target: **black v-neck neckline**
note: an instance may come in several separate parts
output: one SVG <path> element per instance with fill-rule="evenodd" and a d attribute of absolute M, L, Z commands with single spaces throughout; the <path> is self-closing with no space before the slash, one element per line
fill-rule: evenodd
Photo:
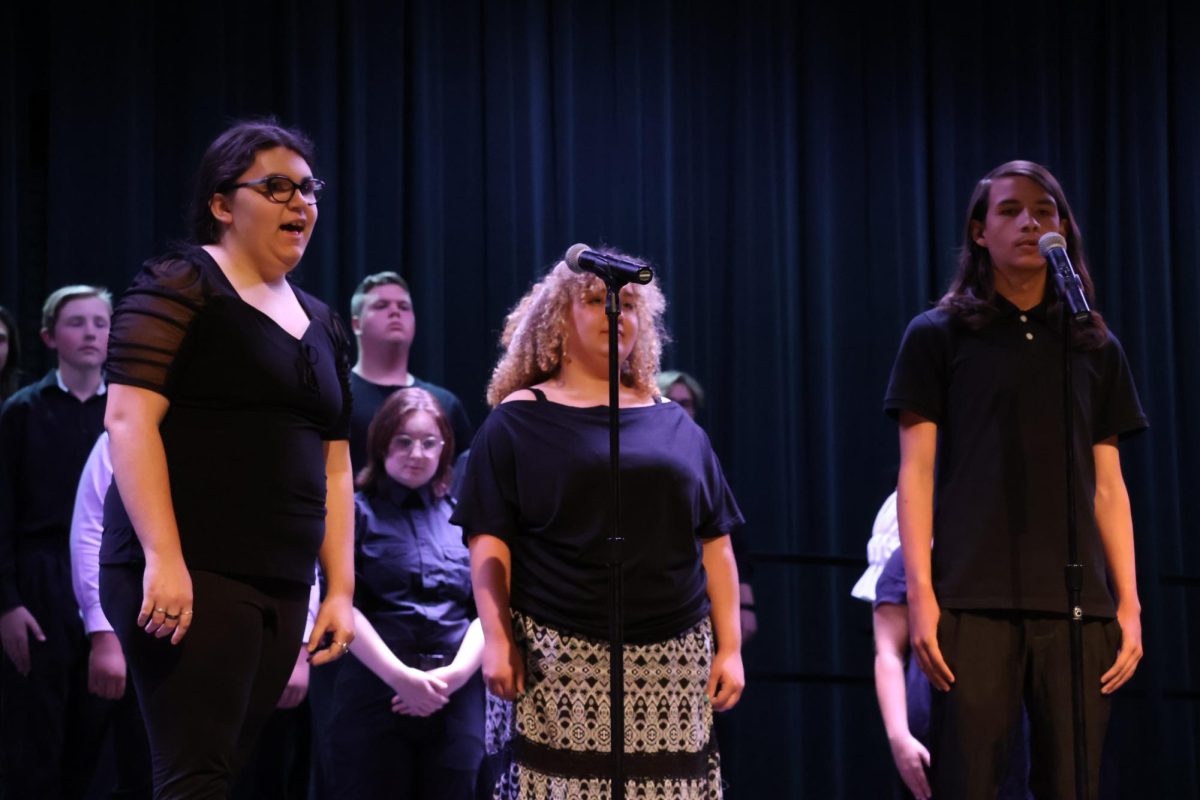
<path fill-rule="evenodd" d="M 225 286 L 239 302 L 270 323 L 274 328 L 294 342 L 299 343 L 303 341 L 313 327 L 314 317 L 312 312 L 302 295 L 290 282 L 286 277 L 284 278 L 307 319 L 308 323 L 301 335 L 297 337 L 285 328 L 276 320 L 261 309 L 248 302 L 238 291 L 230 279 L 213 256 L 202 246 L 197 248 L 211 263 L 216 270 Z"/>

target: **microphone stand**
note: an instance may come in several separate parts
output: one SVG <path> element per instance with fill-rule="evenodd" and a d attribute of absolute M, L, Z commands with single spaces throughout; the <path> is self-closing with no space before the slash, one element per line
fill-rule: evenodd
<path fill-rule="evenodd" d="M 610 479 L 609 537 L 610 595 L 609 617 L 610 633 L 610 720 L 611 800 L 625 800 L 624 764 L 624 674 L 623 539 L 619 525 L 620 494 L 619 454 L 620 450 L 619 407 L 619 355 L 618 318 L 620 314 L 620 284 L 610 276 L 604 278 L 606 285 L 605 311 L 608 322 L 609 368 L 609 413 Z"/>
<path fill-rule="evenodd" d="M 1067 592 L 1074 748 L 1075 795 L 1078 800 L 1087 800 L 1089 777 L 1084 706 L 1083 655 L 1083 616 L 1081 601 L 1084 568 L 1080 561 L 1074 485 L 1075 458 L 1074 449 L 1074 391 L 1070 339 L 1072 318 L 1081 324 L 1091 317 L 1084 300 L 1082 309 L 1071 307 L 1066 281 L 1079 281 L 1073 273 L 1065 276 L 1053 268 L 1049 268 L 1060 297 L 1064 429 L 1065 433 L 1066 507 L 1068 558 L 1064 573 Z"/>

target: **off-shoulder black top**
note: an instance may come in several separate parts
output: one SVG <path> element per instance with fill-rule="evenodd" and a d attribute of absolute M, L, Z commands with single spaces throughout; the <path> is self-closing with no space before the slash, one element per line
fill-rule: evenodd
<path fill-rule="evenodd" d="M 160 427 L 167 460 L 172 499 L 187 567 L 236 576 L 312 582 L 316 556 L 324 535 L 326 488 L 324 442 L 349 438 L 351 343 L 340 321 L 326 305 L 294 286 L 294 292 L 311 322 L 299 340 L 241 298 L 212 257 L 200 247 L 190 247 L 148 263 L 122 298 L 113 317 L 106 370 L 108 382 L 145 388 L 164 395 L 171 403 Z M 101 552 L 101 564 L 131 563 L 144 557 L 130 528 L 110 527 L 106 526 Z"/>
<path fill-rule="evenodd" d="M 511 606 L 557 628 L 601 639 L 608 636 L 608 563 L 609 443 L 607 407 L 573 407 L 550 401 L 536 391 L 538 400 L 508 402 L 495 407 L 474 439 L 452 523 L 463 527 L 467 537 L 484 532 L 505 540 L 511 551 Z M 706 435 L 675 402 L 620 409 L 621 519 L 626 640 L 634 644 L 658 641 L 681 634 L 708 614 L 707 579 L 702 563 L 702 540 L 722 536 L 741 526 L 744 520 Z"/>

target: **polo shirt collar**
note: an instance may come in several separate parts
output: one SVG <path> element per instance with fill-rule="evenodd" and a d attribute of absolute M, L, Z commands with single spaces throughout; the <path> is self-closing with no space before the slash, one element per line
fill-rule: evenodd
<path fill-rule="evenodd" d="M 999 318 L 1007 318 L 1019 315 L 1023 315 L 1041 322 L 1046 322 L 1049 315 L 1049 308 L 1052 298 L 1052 287 L 1048 286 L 1041 301 L 1035 306 L 1023 311 L 998 292 L 995 295 L 993 303 L 997 310 Z"/>
<path fill-rule="evenodd" d="M 71 394 L 71 390 L 67 386 L 63 380 L 59 370 L 56 368 L 52 370 L 57 387 L 63 392 L 67 394 Z M 107 391 L 107 385 L 102 375 L 100 383 L 93 396 L 104 396 Z"/>

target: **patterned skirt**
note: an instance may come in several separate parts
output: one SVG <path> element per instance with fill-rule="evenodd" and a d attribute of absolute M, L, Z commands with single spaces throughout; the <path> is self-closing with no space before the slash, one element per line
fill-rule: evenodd
<path fill-rule="evenodd" d="M 513 612 L 515 639 L 525 655 L 526 692 L 511 704 L 488 694 L 487 747 L 495 778 L 493 800 L 607 800 L 611 795 L 608 768 L 610 748 L 609 643 L 555 630 L 519 612 Z M 711 625 L 707 618 L 675 638 L 649 644 L 624 645 L 626 798 L 633 800 L 720 800 L 722 791 L 718 750 L 712 736 L 712 709 L 705 692 L 710 673 L 713 643 Z"/>

